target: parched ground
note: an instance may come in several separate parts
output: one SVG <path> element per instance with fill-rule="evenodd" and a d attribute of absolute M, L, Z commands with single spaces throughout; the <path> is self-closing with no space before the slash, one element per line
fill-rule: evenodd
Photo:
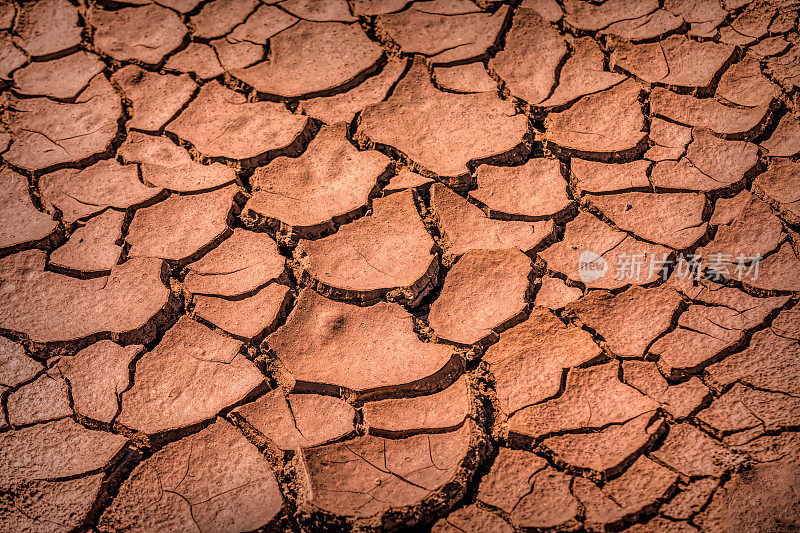
<path fill-rule="evenodd" d="M 436 0 L 38 0 L 0 4 L 0 74 L 2 86 L 0 201 L 0 531 L 315 531 L 366 530 L 465 531 L 800 532 L 800 43 L 797 0 L 527 0 L 519 2 Z"/>

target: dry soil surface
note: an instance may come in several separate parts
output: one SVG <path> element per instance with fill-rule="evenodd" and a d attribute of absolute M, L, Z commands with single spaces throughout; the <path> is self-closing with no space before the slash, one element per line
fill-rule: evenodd
<path fill-rule="evenodd" d="M 371 531 L 498 532 L 543 531 L 719 532 L 800 530 L 800 46 L 796 0 L 36 0 L 0 2 L 0 531 Z"/>

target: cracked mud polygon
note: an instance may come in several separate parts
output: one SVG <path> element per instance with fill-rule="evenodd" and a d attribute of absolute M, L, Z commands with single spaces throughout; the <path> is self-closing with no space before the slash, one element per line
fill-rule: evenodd
<path fill-rule="evenodd" d="M 800 1 L 789 0 L 57 0 L 0 1 L 0 531 L 376 531 L 491 532 L 558 531 L 703 532 L 800 532 Z"/>

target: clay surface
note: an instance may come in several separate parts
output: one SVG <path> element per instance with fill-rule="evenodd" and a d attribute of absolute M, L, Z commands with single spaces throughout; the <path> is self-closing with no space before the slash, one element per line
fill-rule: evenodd
<path fill-rule="evenodd" d="M 525 309 L 530 269 L 530 259 L 518 250 L 495 250 L 491 251 L 472 251 L 465 253 L 448 273 L 442 291 L 430 310 L 429 323 L 439 337 L 456 343 L 468 345 L 477 343 L 492 335 L 493 331 L 504 327 L 517 318 Z"/>
<path fill-rule="evenodd" d="M 361 114 L 359 131 L 372 142 L 392 146 L 429 171 L 444 176 L 457 176 L 467 171 L 466 164 L 472 160 L 486 158 L 507 152 L 522 142 L 526 129 L 524 117 L 515 113 L 512 106 L 491 93 L 463 94 L 446 93 L 436 90 L 431 81 L 428 69 L 424 60 L 415 60 L 411 69 L 397 85 L 391 97 L 386 101 L 368 106 Z M 475 128 L 485 129 L 487 136 L 477 136 L 472 134 Z"/>
<path fill-rule="evenodd" d="M 263 383 L 263 377 L 252 364 L 240 353 L 241 343 L 216 333 L 188 318 L 182 318 L 164 336 L 154 350 L 147 353 L 137 362 L 134 386 L 122 394 L 122 410 L 116 421 L 123 425 L 147 433 L 158 433 L 192 425 L 214 417 L 222 409 L 245 399 Z M 164 364 L 173 370 L 166 376 L 162 373 Z M 182 394 L 175 396 L 173 390 L 180 390 Z"/>
<path fill-rule="evenodd" d="M 343 227 L 334 235 L 314 241 L 302 241 L 294 252 L 301 263 L 304 274 L 315 281 L 321 292 L 328 290 L 346 299 L 369 301 L 390 291 L 402 291 L 406 299 L 413 302 L 426 293 L 437 270 L 436 258 L 433 254 L 434 243 L 417 216 L 416 208 L 410 190 L 374 200 L 371 215 Z"/>
<path fill-rule="evenodd" d="M 292 114 L 279 104 L 270 102 L 248 102 L 242 94 L 234 92 L 215 82 L 211 82 L 203 86 L 197 95 L 174 121 L 168 125 L 167 131 L 190 143 L 203 154 L 211 157 L 218 156 L 233 159 L 245 159 L 255 157 L 266 152 L 285 148 L 300 134 L 306 123 L 306 118 Z"/>
<path fill-rule="evenodd" d="M 377 181 L 387 169 L 388 158 L 374 150 L 359 151 L 346 140 L 346 125 L 341 123 L 336 125 L 323 127 L 300 157 L 279 157 L 266 166 L 258 168 L 252 178 L 253 194 L 245 206 L 245 216 L 259 224 L 283 224 L 302 237 L 314 236 L 331 229 L 334 223 L 345 221 L 365 206 L 376 188 Z"/>
<path fill-rule="evenodd" d="M 379 303 L 367 308 L 329 300 L 307 288 L 301 294 L 285 325 L 266 339 L 265 343 L 278 357 L 295 379 L 308 383 L 312 387 L 329 385 L 346 387 L 358 391 L 368 391 L 376 388 L 406 386 L 418 381 L 435 382 L 452 364 L 453 350 L 447 346 L 419 341 L 413 331 L 411 316 L 398 305 L 391 303 Z M 367 328 L 363 325 L 372 320 L 379 324 L 378 328 Z M 397 354 L 399 349 L 407 353 L 406 357 L 395 357 L 388 354 Z M 361 360 L 365 363 L 353 368 L 353 358 Z"/>
<path fill-rule="evenodd" d="M 0 332 L 0 531 L 107 532 L 127 531 L 392 532 L 480 533 L 793 531 L 799 529 L 800 424 L 800 5 L 789 0 L 0 0 Z"/>

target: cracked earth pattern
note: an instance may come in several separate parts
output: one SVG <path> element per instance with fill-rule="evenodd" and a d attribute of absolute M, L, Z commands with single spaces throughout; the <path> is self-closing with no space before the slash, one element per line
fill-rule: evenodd
<path fill-rule="evenodd" d="M 582 531 L 681 532 L 800 531 L 800 41 L 797 0 L 521 0 L 35 0 L 0 4 L 0 158 L 0 531 L 278 531 L 405 530 L 444 532 Z M 621 271 L 631 253 L 662 259 L 635 279 Z M 583 250 L 607 261 L 606 275 L 586 276 L 580 265 Z M 733 276 L 734 256 L 760 256 L 758 275 Z M 721 264 L 686 260 L 693 255 L 727 257 Z"/>

